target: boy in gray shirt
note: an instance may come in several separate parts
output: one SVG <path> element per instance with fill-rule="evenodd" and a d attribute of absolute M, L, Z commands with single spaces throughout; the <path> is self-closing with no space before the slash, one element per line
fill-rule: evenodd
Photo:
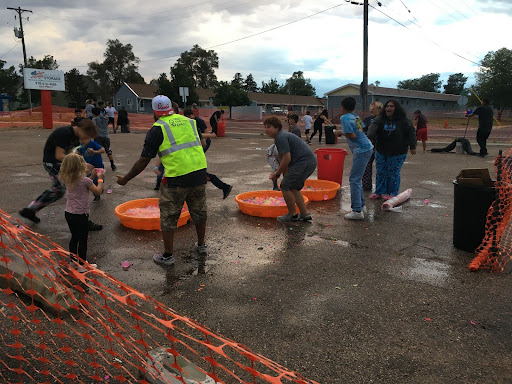
<path fill-rule="evenodd" d="M 282 131 L 282 122 L 276 117 L 270 117 L 265 119 L 263 123 L 266 135 L 274 139 L 277 150 L 281 158 L 279 168 L 268 177 L 272 180 L 276 182 L 283 173 L 284 175 L 281 184 L 281 190 L 289 212 L 277 218 L 279 222 L 293 222 L 301 220 L 308 221 L 312 219 L 312 215 L 307 212 L 303 197 L 300 191 L 303 188 L 305 180 L 315 171 L 317 163 L 315 156 L 305 142 L 295 135 L 291 133 Z M 299 207 L 300 215 L 296 213 L 296 209 L 295 205 Z"/>
<path fill-rule="evenodd" d="M 111 164 L 111 168 L 114 172 L 117 167 L 115 166 L 113 158 L 112 151 L 110 147 L 110 140 L 108 130 L 108 124 L 109 120 L 108 116 L 101 115 L 101 109 L 96 107 L 92 109 L 93 116 L 92 120 L 98 128 L 98 135 L 95 140 L 98 143 L 104 148 L 107 154 Z"/>

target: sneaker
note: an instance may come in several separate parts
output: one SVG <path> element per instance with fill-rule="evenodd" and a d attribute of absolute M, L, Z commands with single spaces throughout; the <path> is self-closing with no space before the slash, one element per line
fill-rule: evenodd
<path fill-rule="evenodd" d="M 365 204 L 362 208 L 362 211 L 366 216 L 367 212 L 367 208 Z"/>
<path fill-rule="evenodd" d="M 111 164 L 111 167 L 112 171 L 115 171 L 117 168 L 115 164 Z"/>
<path fill-rule="evenodd" d="M 348 220 L 363 220 L 364 218 L 364 214 L 363 212 L 359 212 L 351 211 L 351 212 L 346 214 L 344 217 Z"/>
<path fill-rule="evenodd" d="M 40 218 L 37 217 L 34 211 L 28 208 L 25 208 L 20 211 L 19 212 L 20 216 L 21 216 L 30 220 L 35 223 L 39 223 L 40 222 Z"/>
<path fill-rule="evenodd" d="M 91 201 L 94 203 L 99 202 L 100 200 L 100 195 L 95 196 L 97 195 L 95 195 L 93 200 Z"/>
<path fill-rule="evenodd" d="M 274 185 L 273 190 L 276 191 L 280 191 L 280 189 L 278 185 Z"/>
<path fill-rule="evenodd" d="M 154 188 L 155 192 L 156 191 L 160 189 L 160 184 L 157 184 Z"/>
<path fill-rule="evenodd" d="M 383 200 L 386 201 L 394 197 L 393 195 L 383 194 L 382 197 Z"/>
<path fill-rule="evenodd" d="M 198 253 L 202 255 L 207 255 L 208 253 L 208 248 L 206 244 L 202 245 L 198 245 L 198 243 L 196 243 L 195 246 Z"/>
<path fill-rule="evenodd" d="M 290 222 L 295 222 L 300 220 L 300 216 L 298 214 L 294 215 L 292 215 L 289 213 L 286 214 L 281 216 L 276 217 L 279 222 L 285 223 Z"/>
<path fill-rule="evenodd" d="M 97 231 L 102 230 L 103 226 L 98 224 L 96 224 L 89 220 L 88 223 L 88 230 L 91 231 Z"/>
<path fill-rule="evenodd" d="M 378 200 L 382 198 L 382 195 L 378 194 L 371 194 L 369 197 L 369 198 L 374 200 Z"/>
<path fill-rule="evenodd" d="M 309 145 L 312 145 L 312 142 L 311 141 L 307 141 L 308 146 Z"/>
<path fill-rule="evenodd" d="M 303 215 L 301 214 L 299 215 L 299 219 L 303 221 L 308 221 L 312 220 L 312 215 L 309 213 L 307 213 Z"/>
<path fill-rule="evenodd" d="M 157 254 L 153 256 L 153 260 L 158 264 L 169 265 L 173 265 L 175 262 L 175 260 L 173 256 L 172 255 L 168 257 L 163 257 L 163 254 Z"/>
<path fill-rule="evenodd" d="M 227 189 L 223 191 L 223 199 L 226 199 L 229 195 L 232 190 L 232 185 L 229 185 Z"/>

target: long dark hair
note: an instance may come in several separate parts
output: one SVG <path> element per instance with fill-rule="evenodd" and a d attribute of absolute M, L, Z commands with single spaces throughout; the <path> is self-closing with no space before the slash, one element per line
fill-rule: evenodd
<path fill-rule="evenodd" d="M 389 99 L 384 105 L 381 114 L 380 114 L 383 119 L 388 119 L 386 112 L 386 107 L 389 103 L 393 103 L 395 107 L 395 109 L 394 114 L 392 120 L 397 120 L 408 117 L 405 111 L 398 101 L 395 99 Z"/>
<path fill-rule="evenodd" d="M 325 109 L 320 113 L 320 115 L 324 115 L 327 119 L 328 117 L 328 111 L 329 110 Z"/>

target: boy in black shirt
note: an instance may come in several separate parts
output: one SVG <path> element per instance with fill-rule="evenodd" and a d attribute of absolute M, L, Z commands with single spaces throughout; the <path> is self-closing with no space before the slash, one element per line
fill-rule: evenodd
<path fill-rule="evenodd" d="M 36 200 L 31 202 L 27 207 L 18 212 L 23 217 L 37 223 L 41 221 L 35 214 L 40 210 L 63 197 L 65 193 L 65 185 L 61 183 L 58 177 L 61 163 L 65 156 L 70 153 L 73 149 L 79 145 L 79 139 L 82 138 L 94 139 L 97 134 L 97 128 L 91 120 L 82 118 L 75 124 L 59 128 L 53 131 L 48 138 L 44 147 L 43 162 L 43 167 L 49 175 L 52 182 L 52 187 L 41 194 Z M 103 227 L 93 223 L 89 221 L 89 230 L 99 230 Z"/>

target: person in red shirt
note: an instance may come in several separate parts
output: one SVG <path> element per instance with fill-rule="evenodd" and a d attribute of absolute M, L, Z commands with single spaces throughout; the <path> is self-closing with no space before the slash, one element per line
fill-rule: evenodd
<path fill-rule="evenodd" d="M 427 130 L 427 121 L 426 117 L 422 114 L 420 110 L 416 110 L 414 113 L 414 117 L 417 124 L 416 127 L 417 139 L 418 141 L 422 141 L 423 148 L 423 152 L 426 152 L 426 143 L 428 139 Z"/>

